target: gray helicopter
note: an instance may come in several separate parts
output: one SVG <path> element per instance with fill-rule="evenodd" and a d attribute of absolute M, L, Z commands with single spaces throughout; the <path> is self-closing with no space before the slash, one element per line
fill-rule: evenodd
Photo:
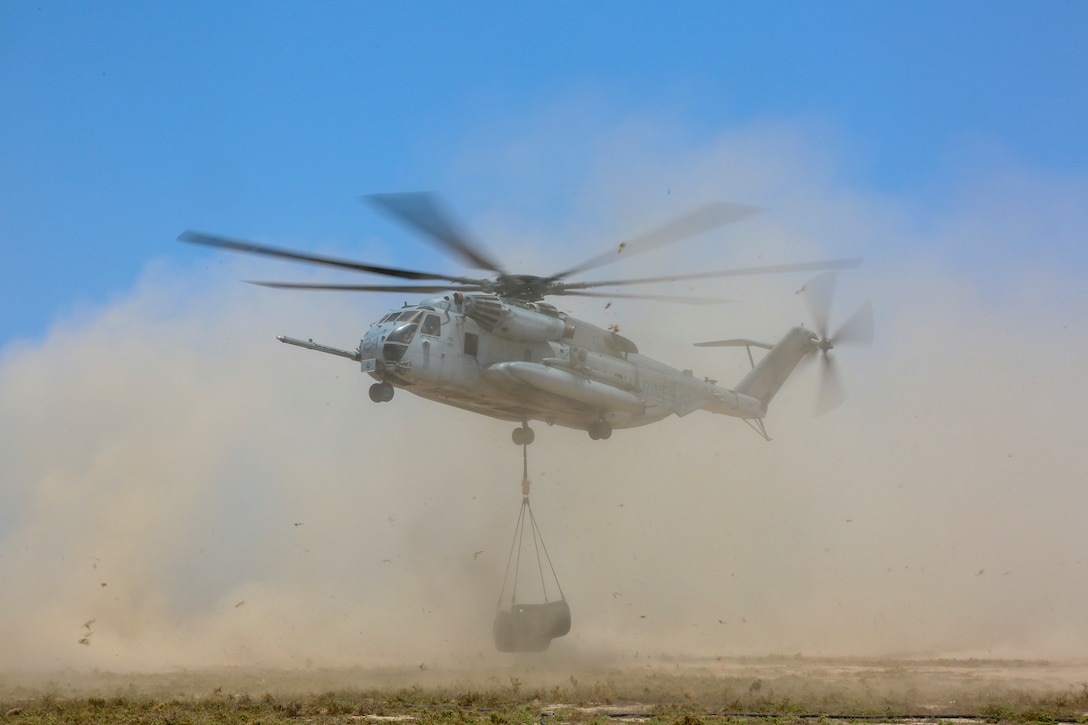
<path fill-rule="evenodd" d="M 302 290 L 409 292 L 433 295 L 385 315 L 366 330 L 356 350 L 348 350 L 285 336 L 276 338 L 284 343 L 350 359 L 377 381 L 368 390 L 372 402 L 389 403 L 397 387 L 429 400 L 519 424 L 512 433 L 514 443 L 527 446 L 535 437 L 530 420 L 587 431 L 593 440 L 609 439 L 614 429 L 637 427 L 700 410 L 741 418 L 766 439 L 763 422 L 768 406 L 797 364 L 810 355 L 820 355 L 824 364 L 821 410 L 830 409 L 844 397 L 829 352 L 839 343 L 872 340 L 872 307 L 866 302 L 836 333 L 827 333 L 835 270 L 858 267 L 861 259 L 842 259 L 611 281 L 567 282 L 566 278 L 634 254 L 659 248 L 752 216 L 759 208 L 725 202 L 704 206 L 600 255 L 547 277 L 509 273 L 457 226 L 435 196 L 426 192 L 370 195 L 363 199 L 469 266 L 495 273 L 490 279 L 453 276 L 361 263 L 192 231 L 181 233 L 178 241 L 413 281 L 409 284 L 311 284 L 280 282 L 252 282 L 265 287 Z M 746 346 L 753 369 L 731 390 L 640 354 L 635 344 L 624 336 L 562 312 L 544 298 L 563 296 L 652 299 L 679 302 L 700 301 L 682 297 L 597 292 L 598 288 L 683 280 L 824 270 L 806 286 L 816 328 L 793 327 L 775 344 L 739 339 L 696 343 L 703 346 Z M 752 347 L 769 350 L 757 363 L 751 355 Z"/>

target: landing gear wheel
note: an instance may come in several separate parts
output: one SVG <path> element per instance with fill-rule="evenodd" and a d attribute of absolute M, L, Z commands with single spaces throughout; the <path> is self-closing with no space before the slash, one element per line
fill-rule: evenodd
<path fill-rule="evenodd" d="M 384 381 L 370 385 L 369 392 L 369 396 L 372 401 L 378 403 L 391 401 L 394 394 L 394 389 L 392 385 Z"/>
<path fill-rule="evenodd" d="M 610 439 L 612 432 L 612 427 L 606 420 L 600 419 L 589 424 L 587 431 L 592 440 Z"/>
<path fill-rule="evenodd" d="M 512 439 L 515 445 L 530 445 L 535 439 L 535 432 L 526 424 L 521 427 L 515 428 L 512 432 Z"/>

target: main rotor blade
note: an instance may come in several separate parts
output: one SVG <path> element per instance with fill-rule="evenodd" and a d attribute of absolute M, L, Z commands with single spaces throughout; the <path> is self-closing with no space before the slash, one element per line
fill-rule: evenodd
<path fill-rule="evenodd" d="M 756 207 L 726 202 L 721 202 L 700 207 L 665 224 L 647 233 L 620 244 L 616 250 L 599 254 L 584 262 L 554 275 L 549 279 L 556 280 L 614 262 L 623 257 L 656 249 L 697 235 L 723 225 L 736 222 L 752 216 L 762 210 Z"/>
<path fill-rule="evenodd" d="M 455 253 L 459 260 L 474 268 L 483 269 L 503 274 L 503 268 L 462 232 L 458 230 L 451 217 L 442 207 L 438 199 L 434 194 L 423 192 L 368 194 L 364 199 L 389 216 L 420 233 L 436 243 L 445 251 Z"/>
<path fill-rule="evenodd" d="M 811 271 L 834 270 L 856 268 L 864 261 L 860 258 L 845 259 L 740 268 L 719 271 L 645 278 L 592 282 L 556 283 L 549 294 L 564 294 L 566 290 L 577 290 L 608 286 L 621 286 L 637 284 L 743 276 Z"/>
<path fill-rule="evenodd" d="M 270 288 L 327 291 L 356 291 L 433 293 L 453 291 L 472 292 L 480 291 L 483 289 L 476 285 L 444 285 L 366 285 L 344 284 L 271 282 L 266 281 L 246 281 L 250 284 Z"/>
<path fill-rule="evenodd" d="M 843 343 L 872 343 L 874 333 L 874 324 L 872 306 L 870 301 L 866 300 L 853 314 L 850 318 L 839 327 L 832 337 L 832 341 L 837 345 Z"/>
<path fill-rule="evenodd" d="M 373 265 L 352 261 L 270 246 L 198 232 L 189 230 L 178 236 L 178 241 L 232 251 L 266 256 L 294 261 L 323 265 L 344 269 L 406 279 L 421 280 L 442 280 L 462 284 L 476 284 L 480 281 L 463 277 L 454 277 L 425 272 Z"/>
<path fill-rule="evenodd" d="M 608 299 L 635 299 L 650 300 L 699 305 L 711 305 L 737 302 L 737 300 L 729 299 L 655 295 L 634 294 L 573 291 L 560 291 L 549 293 L 556 296 L 573 296 Z"/>

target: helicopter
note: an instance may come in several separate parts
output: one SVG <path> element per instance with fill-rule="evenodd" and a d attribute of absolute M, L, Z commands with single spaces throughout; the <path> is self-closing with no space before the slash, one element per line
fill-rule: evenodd
<path fill-rule="evenodd" d="M 829 352 L 839 343 L 872 341 L 872 308 L 867 302 L 833 334 L 827 330 L 835 270 L 857 268 L 862 259 L 841 259 L 608 281 L 566 281 L 570 276 L 744 220 L 761 209 L 726 201 L 705 205 L 583 262 L 547 276 L 510 273 L 477 242 L 462 231 L 435 195 L 426 191 L 367 195 L 363 200 L 466 265 L 494 273 L 494 277 L 474 278 L 368 264 L 189 230 L 178 236 L 180 242 L 412 281 L 400 284 L 334 284 L 251 281 L 256 285 L 280 289 L 373 292 L 412 292 L 427 296 L 373 321 L 353 351 L 282 335 L 277 338 L 282 343 L 349 359 L 375 380 L 368 393 L 374 403 L 389 403 L 398 388 L 432 401 L 518 424 L 510 435 L 515 444 L 527 446 L 536 438 L 531 420 L 586 431 L 592 440 L 609 440 L 614 430 L 641 426 L 700 410 L 739 418 L 769 441 L 763 422 L 772 399 L 803 358 L 819 355 L 824 362 L 822 408 L 830 409 L 843 397 Z M 809 271 L 824 272 L 805 286 L 815 322 L 814 330 L 794 326 L 775 344 L 739 338 L 696 343 L 701 346 L 741 346 L 747 348 L 752 370 L 732 389 L 641 354 L 634 342 L 612 329 L 603 328 L 559 310 L 545 298 L 570 296 L 649 299 L 676 302 L 709 302 L 694 298 L 602 292 L 598 288 L 701 279 Z M 752 348 L 768 351 L 756 363 Z"/>

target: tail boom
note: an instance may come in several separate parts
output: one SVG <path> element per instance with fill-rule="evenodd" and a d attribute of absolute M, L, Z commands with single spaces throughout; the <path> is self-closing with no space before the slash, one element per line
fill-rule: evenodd
<path fill-rule="evenodd" d="M 764 411 L 801 360 L 808 354 L 818 349 L 816 335 L 803 327 L 795 327 L 790 330 L 759 362 L 741 381 L 735 388 L 736 392 L 759 401 Z"/>

